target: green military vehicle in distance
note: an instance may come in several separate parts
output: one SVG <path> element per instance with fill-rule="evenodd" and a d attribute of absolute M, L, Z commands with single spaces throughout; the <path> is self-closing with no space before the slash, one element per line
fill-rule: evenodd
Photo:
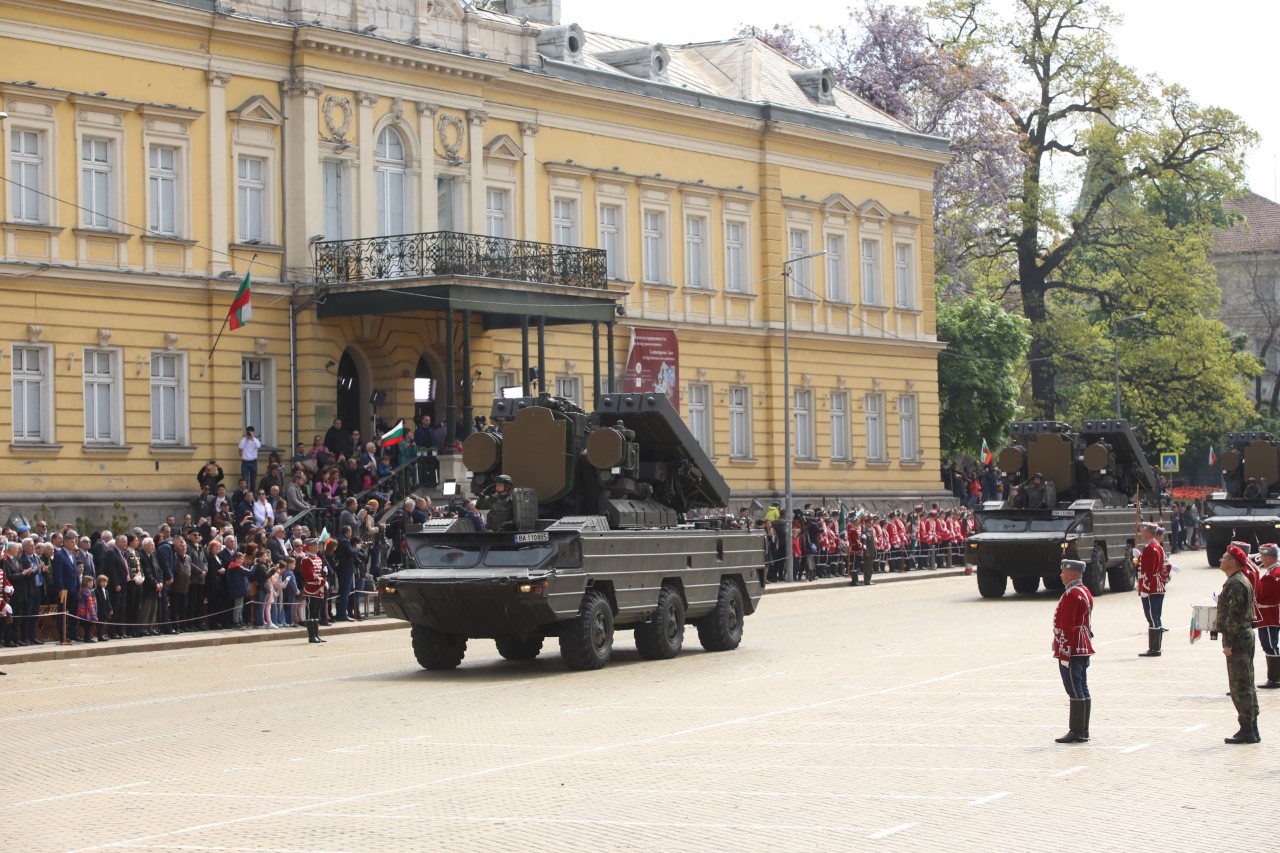
<path fill-rule="evenodd" d="M 1020 489 L 1009 502 L 989 502 L 975 513 L 976 531 L 965 540 L 966 565 L 975 566 L 980 595 L 987 598 L 1002 598 L 1010 578 L 1017 593 L 1034 594 L 1043 580 L 1047 589 L 1062 589 L 1059 573 L 1061 559 L 1079 559 L 1088 562 L 1083 581 L 1093 594 L 1101 594 L 1109 581 L 1112 591 L 1133 591 L 1136 581 L 1136 566 L 1131 558 L 1140 511 L 1132 502 L 1137 494 L 1157 495 L 1158 481 L 1128 423 L 1123 420 L 1089 420 L 1077 431 L 1065 422 L 1016 422 L 1010 426 L 1011 443 L 1001 451 L 997 464 Z"/>
<path fill-rule="evenodd" d="M 1224 435 L 1224 449 L 1219 461 L 1223 476 L 1224 490 L 1210 494 L 1205 505 L 1205 515 L 1201 522 L 1209 564 L 1216 567 L 1231 541 L 1244 541 L 1256 546 L 1263 543 L 1280 541 L 1280 443 L 1273 435 L 1263 432 L 1234 432 Z"/>
<path fill-rule="evenodd" d="M 745 617 L 755 611 L 764 587 L 765 543 L 763 531 L 718 528 L 715 522 L 686 522 L 690 510 L 726 507 L 730 489 L 663 394 L 605 394 L 591 415 L 563 398 L 545 397 L 495 400 L 491 418 L 502 430 L 469 435 L 462 450 L 472 487 L 500 529 L 480 530 L 467 515 L 430 521 L 421 531 L 407 533 L 404 569 L 379 578 L 379 598 L 390 616 L 411 622 L 413 649 L 419 663 L 431 671 L 457 668 L 471 639 L 492 638 L 504 659 L 527 661 L 539 656 L 546 639 L 555 637 L 567 666 L 580 670 L 598 669 L 610 660 L 616 629 L 632 629 L 639 654 L 646 659 L 672 658 L 681 650 L 686 624 L 694 625 L 703 649 L 725 652 L 740 645 Z"/>

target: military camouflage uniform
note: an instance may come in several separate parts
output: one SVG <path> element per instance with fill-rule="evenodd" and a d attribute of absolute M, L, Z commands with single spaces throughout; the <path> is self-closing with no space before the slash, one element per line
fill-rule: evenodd
<path fill-rule="evenodd" d="M 478 508 L 487 509 L 488 513 L 485 524 L 487 530 L 492 531 L 514 530 L 515 526 L 513 499 L 509 491 L 504 494 L 494 494 L 483 496 L 477 503 Z"/>
<path fill-rule="evenodd" d="M 1252 625 L 1254 614 L 1254 591 L 1244 572 L 1236 572 L 1228 578 L 1224 584 L 1218 600 L 1218 627 L 1223 647 L 1231 649 L 1231 655 L 1226 657 L 1230 693 L 1242 726 L 1255 726 L 1259 714 L 1254 672 L 1255 637 Z"/>

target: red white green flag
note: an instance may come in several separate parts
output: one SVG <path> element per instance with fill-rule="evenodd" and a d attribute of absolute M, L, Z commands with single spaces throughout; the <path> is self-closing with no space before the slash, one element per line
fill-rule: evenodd
<path fill-rule="evenodd" d="M 233 331 L 249 323 L 252 318 L 251 289 L 251 269 L 246 274 L 230 307 L 229 316 L 229 328 Z"/>
<path fill-rule="evenodd" d="M 395 427 L 381 437 L 381 448 L 385 448 L 403 443 L 405 439 L 405 426 L 402 418 Z"/>
<path fill-rule="evenodd" d="M 1209 450 L 1209 466 L 1211 467 L 1215 466 L 1217 461 L 1217 457 L 1216 450 L 1211 446 Z"/>
<path fill-rule="evenodd" d="M 982 439 L 981 460 L 983 465 L 991 465 L 993 457 L 985 438 Z"/>

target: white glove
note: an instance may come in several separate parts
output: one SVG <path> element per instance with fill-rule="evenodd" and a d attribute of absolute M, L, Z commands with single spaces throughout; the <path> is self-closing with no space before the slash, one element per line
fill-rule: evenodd
<path fill-rule="evenodd" d="M 4 588 L 4 595 L 8 596 L 12 595 L 14 591 L 14 587 L 10 585 L 6 585 Z"/>
<path fill-rule="evenodd" d="M 1141 550 L 1135 547 L 1132 551 L 1132 557 L 1136 558 L 1140 558 L 1141 554 Z"/>
<path fill-rule="evenodd" d="M 7 616 L 11 616 L 13 613 L 11 606 L 7 603 L 4 606 L 3 610 L 0 610 L 0 615 Z"/>

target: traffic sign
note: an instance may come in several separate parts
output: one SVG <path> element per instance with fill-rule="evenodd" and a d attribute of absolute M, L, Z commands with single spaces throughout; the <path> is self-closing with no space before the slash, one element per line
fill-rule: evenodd
<path fill-rule="evenodd" d="M 1160 453 L 1160 471 L 1163 473 L 1179 473 L 1179 455 L 1176 453 Z"/>

